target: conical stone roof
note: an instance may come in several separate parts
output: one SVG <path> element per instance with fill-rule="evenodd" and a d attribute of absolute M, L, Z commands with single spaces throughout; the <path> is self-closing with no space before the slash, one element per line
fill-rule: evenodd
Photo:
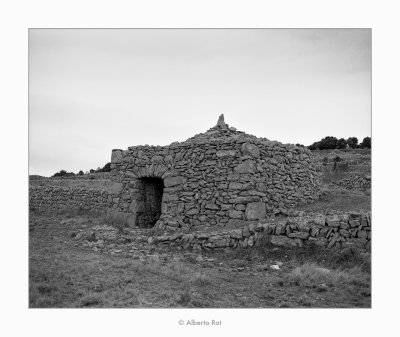
<path fill-rule="evenodd" d="M 196 144 L 212 143 L 217 142 L 223 143 L 238 142 L 250 142 L 271 143 L 267 138 L 259 138 L 253 135 L 248 134 L 244 132 L 240 131 L 233 127 L 229 127 L 229 125 L 225 123 L 223 114 L 219 116 L 217 124 L 203 133 L 197 134 L 183 142 L 175 142 L 170 145 L 174 146 Z"/>

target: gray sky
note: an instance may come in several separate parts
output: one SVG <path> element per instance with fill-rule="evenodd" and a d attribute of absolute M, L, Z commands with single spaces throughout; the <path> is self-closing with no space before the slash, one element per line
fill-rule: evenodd
<path fill-rule="evenodd" d="M 166 145 L 175 141 L 182 141 L 215 125 L 220 114 L 224 113 L 226 123 L 250 134 L 287 143 L 300 143 L 308 145 L 326 136 L 344 137 L 356 136 L 360 141 L 371 133 L 371 33 L 370 29 L 328 30 L 189 30 L 50 30 L 30 29 L 29 35 L 29 173 L 49 176 L 62 169 L 75 172 L 100 167 L 110 161 L 112 149 L 138 145 Z"/>

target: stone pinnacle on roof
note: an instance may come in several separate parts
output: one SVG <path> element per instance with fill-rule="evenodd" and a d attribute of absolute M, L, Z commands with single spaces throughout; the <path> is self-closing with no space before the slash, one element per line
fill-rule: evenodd
<path fill-rule="evenodd" d="M 229 126 L 224 122 L 224 116 L 222 113 L 219 117 L 218 121 L 216 126 L 221 128 L 225 128 Z"/>

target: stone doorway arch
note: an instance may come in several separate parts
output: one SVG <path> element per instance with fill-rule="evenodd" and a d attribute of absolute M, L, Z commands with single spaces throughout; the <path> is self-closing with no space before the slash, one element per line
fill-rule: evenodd
<path fill-rule="evenodd" d="M 134 193 L 130 195 L 132 201 L 129 208 L 129 212 L 131 213 L 132 224 L 139 227 L 146 228 L 153 228 L 163 214 L 163 197 L 165 185 L 163 180 L 168 177 L 170 173 L 167 167 L 161 164 L 153 164 L 142 167 L 138 167 L 132 170 L 130 176 L 134 186 Z"/>
<path fill-rule="evenodd" d="M 160 218 L 162 210 L 162 199 L 164 187 L 164 182 L 162 178 L 158 177 L 142 177 L 138 179 L 138 194 L 136 216 L 136 226 L 143 228 L 152 228 Z"/>

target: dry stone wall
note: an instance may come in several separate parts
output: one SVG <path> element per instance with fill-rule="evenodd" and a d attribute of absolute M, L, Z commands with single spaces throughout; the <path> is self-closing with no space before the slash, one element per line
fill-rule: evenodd
<path fill-rule="evenodd" d="M 225 226 L 236 220 L 244 220 L 251 221 L 264 219 L 277 209 L 285 210 L 299 203 L 309 203 L 319 197 L 320 185 L 312 154 L 308 149 L 271 141 L 240 132 L 224 123 L 222 116 L 216 126 L 205 133 L 197 135 L 181 143 L 175 142 L 168 146 L 140 146 L 130 147 L 126 150 L 112 150 L 111 177 L 118 185 L 119 190 L 112 199 L 114 209 L 131 214 L 131 223 L 138 224 L 138 218 L 148 207 L 146 199 L 141 191 L 147 177 L 156 177 L 162 179 L 163 183 L 160 218 L 155 226 L 160 229 L 196 228 L 198 226 Z"/>
<path fill-rule="evenodd" d="M 266 221 L 247 223 L 242 221 L 240 226 L 233 228 L 223 228 L 213 231 L 197 231 L 189 233 L 177 232 L 149 238 L 149 243 L 196 250 L 227 249 L 243 248 L 268 244 L 276 246 L 292 247 L 308 245 L 315 245 L 330 248 L 356 247 L 370 250 L 371 234 L 371 213 L 359 212 L 335 213 L 328 215 L 314 213 L 306 215 L 299 211 L 297 215 L 278 220 L 270 219 Z"/>
<path fill-rule="evenodd" d="M 108 208 L 111 206 L 112 198 L 108 192 L 104 190 L 99 190 L 80 188 L 55 186 L 40 185 L 36 186 L 30 186 L 29 191 L 29 204 L 30 208 L 42 210 L 53 210 L 62 209 L 70 207 L 80 207 L 86 209 L 103 210 Z"/>
<path fill-rule="evenodd" d="M 354 174 L 333 184 L 349 190 L 354 190 L 365 191 L 371 189 L 371 178 L 368 174 L 368 176 L 364 176 L 356 174 Z"/>

